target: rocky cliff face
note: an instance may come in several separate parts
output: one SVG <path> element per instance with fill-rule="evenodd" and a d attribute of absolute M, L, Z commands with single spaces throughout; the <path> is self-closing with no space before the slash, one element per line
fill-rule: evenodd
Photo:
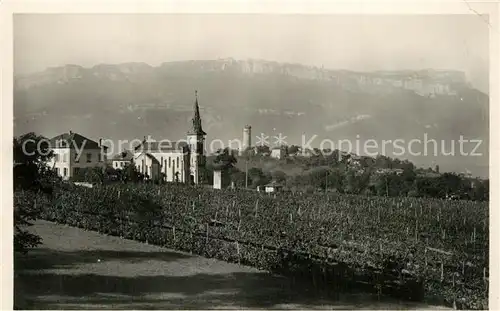
<path fill-rule="evenodd" d="M 131 81 L 155 76 L 163 73 L 170 74 L 195 75 L 205 73 L 223 72 L 231 74 L 258 75 L 281 75 L 298 79 L 329 82 L 348 90 L 381 93 L 389 93 L 397 89 L 409 90 L 423 96 L 446 95 L 456 95 L 458 89 L 467 85 L 465 73 L 457 71 L 440 71 L 432 70 L 410 71 L 382 71 L 365 73 L 340 70 L 333 70 L 296 64 L 287 64 L 258 60 L 246 60 L 221 59 L 217 60 L 172 62 L 164 63 L 157 68 L 144 63 L 130 63 L 114 65 L 98 65 L 91 68 L 85 68 L 75 65 L 67 65 L 63 67 L 50 68 L 43 72 L 23 77 L 16 77 L 15 82 L 16 89 L 26 89 L 31 87 L 53 83 L 63 84 L 80 79 L 97 78 L 115 81 Z"/>
<path fill-rule="evenodd" d="M 410 71 L 383 71 L 367 73 L 325 69 L 316 67 L 256 60 L 244 60 L 222 59 L 213 61 L 193 61 L 188 64 L 189 70 L 196 71 L 223 71 L 253 75 L 257 74 L 278 75 L 284 75 L 305 80 L 328 81 L 345 89 L 375 92 L 389 92 L 393 89 L 399 88 L 413 91 L 418 94 L 425 96 L 430 95 L 456 95 L 458 88 L 467 84 L 465 74 L 458 71 L 440 71 L 432 70 Z M 161 66 L 166 70 L 175 70 L 186 66 L 185 62 L 166 63 Z"/>

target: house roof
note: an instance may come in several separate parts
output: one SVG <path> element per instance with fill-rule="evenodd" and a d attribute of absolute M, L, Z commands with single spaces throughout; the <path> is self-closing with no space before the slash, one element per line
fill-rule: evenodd
<path fill-rule="evenodd" d="M 188 133 L 189 134 L 202 135 L 206 135 L 202 128 L 202 123 L 199 110 L 198 100 L 197 91 L 195 91 L 195 101 L 193 111 L 194 109 L 194 115 L 192 121 L 192 126 Z"/>
<path fill-rule="evenodd" d="M 155 157 L 152 155 L 148 153 L 144 154 L 149 158 L 154 162 L 160 163 L 159 162 L 159 160 Z"/>
<path fill-rule="evenodd" d="M 138 160 L 137 159 L 143 156 L 148 158 L 152 160 L 152 161 L 156 163 L 160 163 L 158 159 L 156 157 L 149 153 L 145 152 L 144 152 L 140 154 L 134 159 Z"/>
<path fill-rule="evenodd" d="M 133 159 L 133 155 L 130 151 L 126 150 L 125 150 L 120 153 L 116 155 L 111 159 L 114 161 L 130 161 Z"/>
<path fill-rule="evenodd" d="M 101 149 L 99 143 L 84 136 L 70 131 L 69 133 L 61 134 L 50 139 L 50 147 L 55 148 L 60 148 L 59 142 L 63 141 L 67 144 L 69 148 L 88 149 Z M 105 149 L 108 148 L 105 146 L 101 146 Z"/>
<path fill-rule="evenodd" d="M 282 187 L 283 185 L 279 183 L 278 182 L 273 180 L 274 181 L 272 181 L 269 183 L 264 186 L 266 187 Z"/>
<path fill-rule="evenodd" d="M 161 152 L 174 151 L 183 150 L 188 147 L 188 146 L 187 142 L 183 141 L 175 142 L 170 142 L 166 141 L 160 142 L 143 140 L 143 142 L 134 148 L 134 151 L 139 152 L 137 151 L 152 152 Z"/>

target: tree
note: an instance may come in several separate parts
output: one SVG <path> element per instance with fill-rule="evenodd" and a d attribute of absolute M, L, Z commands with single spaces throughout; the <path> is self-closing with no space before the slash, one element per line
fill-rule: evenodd
<path fill-rule="evenodd" d="M 254 148 L 252 147 L 248 147 L 242 152 L 241 157 L 248 158 L 254 157 L 256 153 Z"/>
<path fill-rule="evenodd" d="M 422 176 L 418 176 L 415 180 L 415 187 L 418 193 L 418 196 L 432 197 L 439 198 L 444 198 L 446 194 L 446 190 L 442 188 L 442 184 L 438 178 L 432 177 Z"/>
<path fill-rule="evenodd" d="M 309 182 L 308 183 L 315 188 L 318 188 L 325 189 L 325 188 L 327 184 L 327 180 L 329 172 L 326 168 L 315 168 L 309 171 L 308 178 L 307 178 Z"/>
<path fill-rule="evenodd" d="M 216 157 L 214 161 L 214 167 L 218 168 L 224 171 L 225 170 L 231 170 L 237 162 L 237 160 L 233 153 L 229 148 L 226 148 L 218 150 Z"/>
<path fill-rule="evenodd" d="M 470 196 L 472 200 L 487 201 L 489 200 L 489 180 L 477 180 L 474 187 L 472 188 L 470 192 L 471 192 Z"/>
<path fill-rule="evenodd" d="M 406 195 L 410 188 L 406 189 L 402 180 L 402 177 L 394 173 L 389 173 L 387 174 L 383 174 L 378 176 L 377 181 L 375 184 L 375 190 L 378 196 L 390 196 L 392 197 Z"/>
<path fill-rule="evenodd" d="M 234 167 L 231 171 L 230 174 L 230 180 L 233 181 L 236 187 L 244 187 L 245 185 L 245 172 L 243 172 Z"/>
<path fill-rule="evenodd" d="M 14 173 L 14 249 L 17 252 L 25 252 L 41 243 L 40 237 L 27 231 L 25 228 L 32 225 L 31 221 L 37 219 L 43 206 L 51 197 L 55 187 L 62 181 L 57 175 L 54 170 L 47 166 L 47 161 L 53 157 L 53 153 L 50 149 L 49 143 L 45 138 L 34 133 L 29 133 L 13 139 Z"/>
<path fill-rule="evenodd" d="M 48 141 L 45 137 L 36 135 L 36 134 L 32 132 L 13 139 L 14 171 L 14 187 L 17 189 L 46 190 L 50 192 L 51 188 L 45 188 L 46 184 L 43 184 L 44 178 L 47 177 L 51 178 L 57 176 L 52 169 L 48 167 L 46 163 L 53 157 L 53 152 L 50 148 Z"/>
<path fill-rule="evenodd" d="M 465 185 L 461 177 L 455 174 L 451 173 L 443 173 L 438 179 L 438 181 L 443 189 L 445 190 L 446 195 L 457 194 L 463 191 Z"/>
<path fill-rule="evenodd" d="M 288 147 L 287 153 L 290 155 L 294 155 L 298 153 L 299 149 L 299 147 L 295 145 L 292 145 Z"/>
<path fill-rule="evenodd" d="M 255 188 L 258 186 L 262 186 L 270 182 L 270 176 L 264 173 L 260 168 L 253 167 L 248 170 L 248 177 L 252 187 Z"/>
<path fill-rule="evenodd" d="M 358 193 L 358 189 L 357 180 L 354 170 L 348 170 L 346 174 L 344 191 L 347 193 L 354 194 Z"/>
<path fill-rule="evenodd" d="M 240 186 L 241 182 L 240 181 L 241 178 L 239 170 L 235 166 L 237 162 L 237 158 L 233 155 L 236 154 L 228 148 L 218 150 L 216 157 L 213 162 L 213 170 L 220 170 L 223 176 L 223 183 L 225 186 L 226 182 L 224 181 L 229 181 L 229 179 L 234 182 Z"/>
<path fill-rule="evenodd" d="M 267 153 L 269 154 L 271 151 L 269 146 L 265 145 L 260 145 L 262 146 L 256 146 L 256 147 L 257 154 L 261 154 L 260 155 Z"/>
<path fill-rule="evenodd" d="M 214 172 L 213 174 L 214 168 L 212 163 L 207 163 L 207 165 L 203 167 L 200 168 L 200 175 L 202 179 L 202 183 L 204 184 L 211 185 L 213 184 L 213 178 Z"/>
<path fill-rule="evenodd" d="M 100 184 L 104 182 L 106 178 L 105 171 L 100 167 L 90 167 L 88 168 L 83 168 L 79 170 L 71 178 L 72 181 L 77 182 L 85 182 L 95 184 Z"/>
<path fill-rule="evenodd" d="M 133 163 L 128 164 L 128 162 L 123 169 L 121 173 L 121 180 L 126 183 L 129 182 L 139 182 L 144 180 L 144 174 L 140 173 L 137 169 Z"/>
<path fill-rule="evenodd" d="M 287 177 L 286 173 L 283 173 L 285 172 L 278 170 L 276 170 L 272 172 L 272 177 L 276 182 L 281 183 L 285 182 Z"/>
<path fill-rule="evenodd" d="M 391 159 L 383 155 L 378 155 L 375 159 L 375 166 L 378 168 L 392 168 L 392 163 Z"/>
<path fill-rule="evenodd" d="M 341 193 L 345 190 L 343 189 L 344 185 L 344 176 L 341 171 L 335 169 L 329 172 L 327 178 L 327 189 L 335 189 L 339 192 Z"/>

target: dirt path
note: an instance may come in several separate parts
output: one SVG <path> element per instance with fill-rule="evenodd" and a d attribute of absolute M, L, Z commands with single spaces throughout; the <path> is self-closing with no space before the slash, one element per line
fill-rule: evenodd
<path fill-rule="evenodd" d="M 158 247 L 43 221 L 37 221 L 32 231 L 42 236 L 44 244 L 27 255 L 16 259 L 15 298 L 21 308 L 38 309 L 217 309 L 225 308 L 252 309 L 260 308 L 301 309 L 319 308 L 324 309 L 431 309 L 427 306 L 384 299 L 380 300 L 375 296 L 364 293 L 345 293 L 326 298 L 314 293 L 306 288 L 292 287 L 289 279 L 277 276 L 251 268 L 191 255 Z"/>

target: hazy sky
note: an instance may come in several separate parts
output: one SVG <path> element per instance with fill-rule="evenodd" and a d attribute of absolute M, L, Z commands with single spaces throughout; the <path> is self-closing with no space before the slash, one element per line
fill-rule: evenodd
<path fill-rule="evenodd" d="M 168 61 L 233 57 L 239 59 L 253 58 L 320 66 L 335 69 L 346 69 L 363 71 L 380 70 L 432 68 L 439 69 L 453 69 L 465 71 L 469 80 L 481 90 L 488 91 L 488 24 L 477 15 L 322 15 L 211 15 L 121 14 L 51 14 L 24 14 L 14 16 L 14 74 L 28 73 L 66 64 L 78 64 L 86 67 L 101 63 L 144 62 L 155 65 Z"/>

